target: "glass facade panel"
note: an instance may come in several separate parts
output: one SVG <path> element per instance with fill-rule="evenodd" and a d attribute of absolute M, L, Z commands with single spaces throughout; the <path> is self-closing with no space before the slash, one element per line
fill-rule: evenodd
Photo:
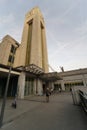
<path fill-rule="evenodd" d="M 28 79 L 30 78 L 26 77 L 25 86 L 24 96 L 32 95 L 33 93 L 33 79 Z"/>

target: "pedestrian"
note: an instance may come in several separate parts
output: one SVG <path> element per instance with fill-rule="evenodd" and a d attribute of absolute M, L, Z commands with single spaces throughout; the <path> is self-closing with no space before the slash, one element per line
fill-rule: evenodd
<path fill-rule="evenodd" d="M 49 98 L 50 92 L 48 87 L 46 90 L 46 102 L 49 102 Z"/>

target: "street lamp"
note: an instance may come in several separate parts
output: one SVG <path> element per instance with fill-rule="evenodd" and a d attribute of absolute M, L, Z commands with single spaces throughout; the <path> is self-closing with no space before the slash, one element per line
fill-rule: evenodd
<path fill-rule="evenodd" d="M 18 47 L 14 47 L 13 50 L 13 54 L 11 58 L 11 63 L 9 69 L 7 80 L 6 85 L 5 91 L 2 103 L 0 117 L 0 129 L 2 127 L 3 121 L 4 113 L 6 102 L 7 94 L 9 83 L 11 73 L 13 60 L 14 60 L 14 56 L 15 52 Z"/>

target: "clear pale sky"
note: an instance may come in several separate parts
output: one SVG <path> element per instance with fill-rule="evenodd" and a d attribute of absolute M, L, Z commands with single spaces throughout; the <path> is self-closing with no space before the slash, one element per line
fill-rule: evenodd
<path fill-rule="evenodd" d="M 48 52 L 49 63 L 53 68 L 54 70 L 60 72 L 60 66 L 63 66 L 65 71 L 70 70 L 78 69 L 83 68 L 87 68 L 87 0 L 0 0 L 0 41 L 5 35 L 9 34 L 10 35 L 19 42 L 21 42 L 21 39 L 23 28 L 25 16 L 25 14 L 33 8 L 33 7 L 38 6 L 40 9 L 42 13 L 45 20 L 46 28 L 46 33 Z"/>

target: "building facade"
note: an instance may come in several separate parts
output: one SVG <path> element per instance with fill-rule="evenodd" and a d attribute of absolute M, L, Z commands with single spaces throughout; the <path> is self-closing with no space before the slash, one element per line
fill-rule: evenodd
<path fill-rule="evenodd" d="M 12 66 L 12 68 L 9 86 L 8 91 L 8 96 L 11 97 L 16 95 L 14 94 L 17 94 L 19 98 L 24 99 L 22 98 L 28 97 L 28 96 L 33 94 L 38 95 L 42 95 L 45 93 L 46 87 L 48 87 L 53 90 L 55 91 L 59 91 L 60 88 L 63 91 L 70 91 L 71 87 L 76 86 L 87 86 L 87 69 L 73 70 L 74 71 L 59 72 L 61 73 L 56 72 L 50 73 L 48 67 L 48 60 L 47 49 L 46 40 L 45 25 L 43 16 L 41 12 L 38 7 L 36 7 L 34 8 L 26 14 L 25 18 L 23 31 L 22 36 L 21 44 L 20 44 L 14 39 L 11 36 L 7 35 L 5 36 L 0 44 L 0 96 L 2 97 L 4 93 L 7 79 L 8 74 L 9 70 L 9 67 Z"/>
<path fill-rule="evenodd" d="M 71 88 L 75 86 L 87 87 L 87 68 L 82 68 L 84 69 L 73 70 L 69 71 L 61 72 L 59 74 L 62 78 L 62 80 L 59 80 L 54 83 L 54 89 L 57 90 L 58 90 L 59 86 L 60 87 L 64 88 L 65 91 L 70 91 Z"/>
<path fill-rule="evenodd" d="M 16 55 L 16 50 L 19 46 L 19 44 L 15 39 L 14 40 L 11 36 L 7 35 L 2 39 L 2 42 L 0 44 L 0 64 L 6 65 L 9 66 L 12 64 L 13 67 L 14 63 Z M 12 57 L 13 57 L 13 61 L 11 62 Z M 14 54 L 13 55 L 13 53 L 14 53 Z"/>
<path fill-rule="evenodd" d="M 40 95 L 43 93 L 42 82 L 42 80 L 37 76 L 43 73 L 47 73 L 49 72 L 48 65 L 48 59 L 46 42 L 45 25 L 43 16 L 39 8 L 37 7 L 34 8 L 26 14 L 25 18 L 23 31 L 22 36 L 21 44 L 19 45 L 17 41 L 12 38 L 12 37 L 8 35 L 4 37 L 0 45 L 0 62 L 1 66 L 3 65 L 8 66 L 8 67 L 12 65 L 14 69 L 15 68 L 18 72 L 20 69 L 20 74 L 18 78 L 18 82 L 17 86 L 18 90 L 18 94 L 19 98 L 24 98 L 24 96 L 27 96 L 31 94 L 36 94 Z M 6 73 L 7 72 L 3 72 L 5 76 Z M 4 53 L 5 51 L 6 49 L 6 53 Z"/>

